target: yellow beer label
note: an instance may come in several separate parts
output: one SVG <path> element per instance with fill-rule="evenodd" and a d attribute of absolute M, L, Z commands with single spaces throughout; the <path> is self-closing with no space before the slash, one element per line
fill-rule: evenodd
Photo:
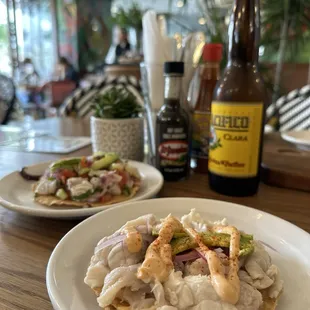
<path fill-rule="evenodd" d="M 192 149 L 192 157 L 197 158 L 208 158 L 209 137 L 210 127 L 210 123 L 211 113 L 209 112 L 205 112 L 195 111 L 193 114 L 193 126 Z"/>
<path fill-rule="evenodd" d="M 258 169 L 259 154 L 261 134 L 261 130 L 263 115 L 263 102 L 254 103 L 222 102 L 216 101 L 212 103 L 209 150 L 209 171 L 222 176 L 235 177 L 252 177 L 257 175 Z"/>

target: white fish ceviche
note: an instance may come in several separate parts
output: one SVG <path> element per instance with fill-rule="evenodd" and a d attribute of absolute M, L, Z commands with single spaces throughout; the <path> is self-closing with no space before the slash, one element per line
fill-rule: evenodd
<path fill-rule="evenodd" d="M 100 240 L 96 247 L 86 274 L 84 281 L 96 294 L 98 305 L 104 309 L 131 310 L 179 310 L 268 310 L 275 309 L 280 295 L 283 289 L 283 283 L 281 279 L 279 270 L 276 265 L 272 264 L 271 258 L 261 242 L 255 240 L 253 236 L 241 231 L 236 227 L 229 225 L 225 219 L 217 222 L 212 222 L 205 219 L 194 209 L 188 214 L 179 219 L 169 214 L 165 219 L 158 219 L 152 214 L 145 215 L 128 222 L 113 234 Z"/>

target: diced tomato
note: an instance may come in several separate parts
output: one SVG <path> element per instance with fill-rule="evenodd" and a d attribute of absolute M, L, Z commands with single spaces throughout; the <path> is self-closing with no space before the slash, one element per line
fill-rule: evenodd
<path fill-rule="evenodd" d="M 127 173 L 123 171 L 119 171 L 118 173 L 122 178 L 122 179 L 119 184 L 120 186 L 121 187 L 122 187 L 127 184 L 128 180 L 128 175 Z"/>
<path fill-rule="evenodd" d="M 89 167 L 89 164 L 86 157 L 82 157 L 80 164 L 81 168 L 85 168 Z"/>
<path fill-rule="evenodd" d="M 78 176 L 76 175 L 78 174 L 74 171 L 69 169 L 65 169 L 61 171 L 61 176 L 63 176 L 67 178 L 70 178 Z"/>
<path fill-rule="evenodd" d="M 101 196 L 101 202 L 103 203 L 107 202 L 111 200 L 113 196 L 110 194 L 109 193 L 105 194 L 102 198 Z"/>
<path fill-rule="evenodd" d="M 78 176 L 76 175 L 78 174 L 74 171 L 69 169 L 64 169 L 59 172 L 59 177 L 63 184 L 65 184 L 67 179 L 70 178 Z"/>

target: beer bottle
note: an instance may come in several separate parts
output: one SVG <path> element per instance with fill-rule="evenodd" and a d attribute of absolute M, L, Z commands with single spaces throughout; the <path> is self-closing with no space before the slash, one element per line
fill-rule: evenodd
<path fill-rule="evenodd" d="M 229 27 L 229 50 L 227 66 L 215 89 L 211 109 L 211 121 L 208 170 L 210 187 L 220 193 L 235 196 L 247 196 L 254 195 L 257 191 L 260 179 L 259 174 L 261 160 L 264 116 L 264 109 L 266 98 L 266 93 L 263 81 L 258 71 L 258 53 L 260 30 L 260 11 L 259 0 L 235 0 L 231 21 Z"/>
<path fill-rule="evenodd" d="M 157 146 L 156 163 L 157 167 L 162 173 L 166 181 L 177 181 L 186 178 L 189 173 L 189 117 L 185 110 L 181 106 L 180 97 L 181 93 L 182 79 L 184 72 L 184 62 L 166 62 L 164 66 L 165 83 L 164 94 L 164 103 L 157 116 L 156 123 L 156 148 Z"/>

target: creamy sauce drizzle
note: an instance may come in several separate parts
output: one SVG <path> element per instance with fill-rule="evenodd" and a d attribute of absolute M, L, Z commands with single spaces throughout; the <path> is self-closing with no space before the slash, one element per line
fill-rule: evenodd
<path fill-rule="evenodd" d="M 133 227 L 128 226 L 130 227 L 125 227 L 123 231 L 126 235 L 125 243 L 126 243 L 128 250 L 131 253 L 136 253 L 140 251 L 141 251 L 143 242 L 141 234 Z"/>
<path fill-rule="evenodd" d="M 238 301 L 240 296 L 240 281 L 238 275 L 239 265 L 238 260 L 240 245 L 240 233 L 235 227 L 231 226 L 216 226 L 212 227 L 212 231 L 220 233 L 225 233 L 231 235 L 230 244 L 229 267 L 229 273 L 225 278 L 224 267 L 220 259 L 215 252 L 209 249 L 203 242 L 199 234 L 195 230 L 188 226 L 184 227 L 189 234 L 193 237 L 199 246 L 205 257 L 208 263 L 210 271 L 212 284 L 216 292 L 220 298 L 224 301 L 235 305 Z"/>
<path fill-rule="evenodd" d="M 173 269 L 172 254 L 170 243 L 171 239 L 173 238 L 174 232 L 179 231 L 183 229 L 182 224 L 175 218 L 170 215 L 164 220 L 164 222 L 159 232 L 158 238 L 148 247 L 145 257 L 145 259 L 141 267 L 139 268 L 137 277 L 145 282 L 149 282 L 153 279 L 157 280 L 161 282 L 165 281 L 168 277 L 170 273 Z"/>

